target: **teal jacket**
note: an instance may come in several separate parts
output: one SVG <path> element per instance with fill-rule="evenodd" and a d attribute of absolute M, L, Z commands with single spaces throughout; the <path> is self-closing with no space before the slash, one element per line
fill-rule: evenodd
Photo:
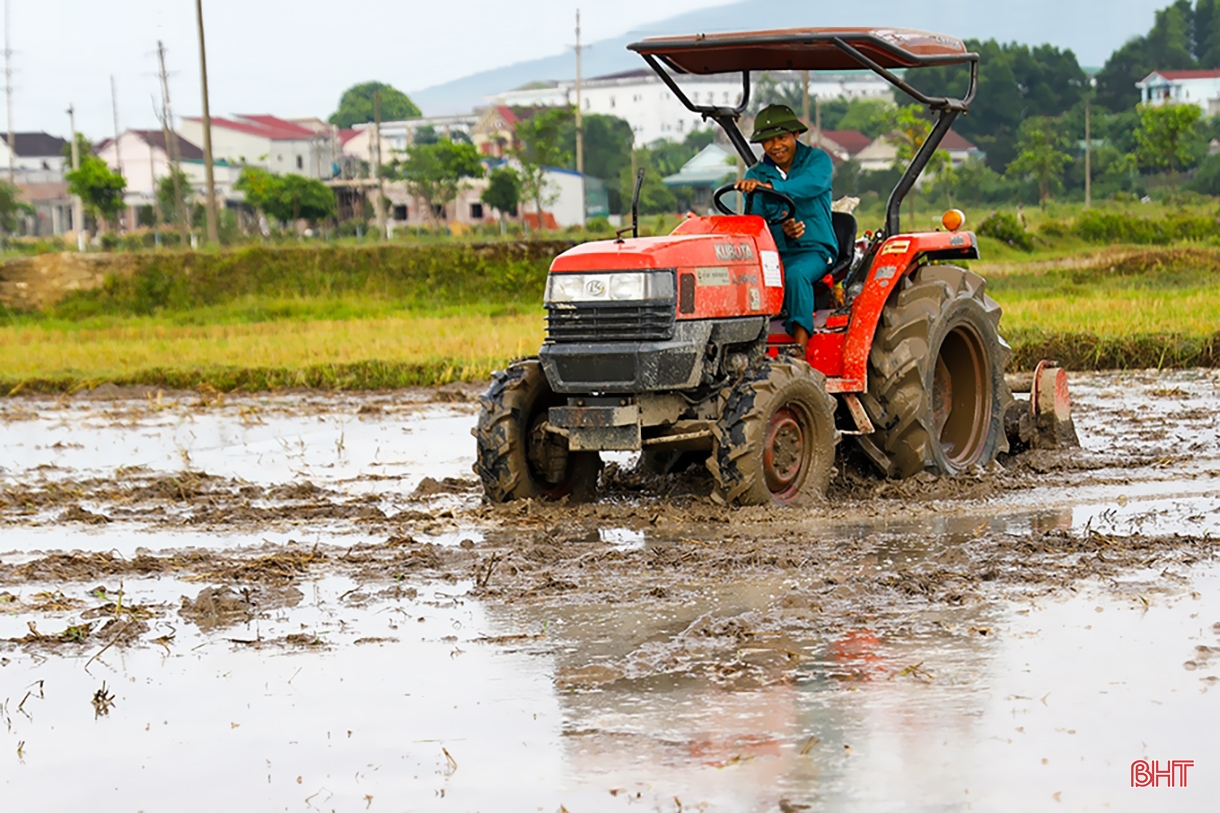
<path fill-rule="evenodd" d="M 786 180 L 769 156 L 745 172 L 744 177 L 770 183 L 774 189 L 789 196 L 796 205 L 796 218 L 805 223 L 805 234 L 798 240 L 791 240 L 784 234 L 780 225 L 771 225 L 770 229 L 781 254 L 811 252 L 817 252 L 828 258 L 837 257 L 839 250 L 833 228 L 831 212 L 833 165 L 827 153 L 798 142 L 795 157 Z M 753 205 L 746 211 L 769 218 L 779 216 L 785 209 L 784 205 L 762 192 L 753 196 Z"/>

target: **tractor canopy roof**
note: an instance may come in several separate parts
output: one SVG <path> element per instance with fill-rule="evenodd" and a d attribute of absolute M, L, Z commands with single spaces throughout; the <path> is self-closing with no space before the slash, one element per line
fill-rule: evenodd
<path fill-rule="evenodd" d="M 773 70 L 847 70 L 870 66 L 861 62 L 859 55 L 881 68 L 890 70 L 976 61 L 977 56 L 969 52 L 961 40 L 943 35 L 910 29 L 890 28 L 797 28 L 747 32 L 650 37 L 627 47 L 641 55 L 656 57 L 678 73 L 701 74 Z"/>

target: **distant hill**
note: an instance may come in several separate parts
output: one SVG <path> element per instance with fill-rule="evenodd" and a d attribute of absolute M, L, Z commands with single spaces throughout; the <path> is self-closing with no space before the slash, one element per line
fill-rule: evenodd
<path fill-rule="evenodd" d="M 649 35 L 810 26 L 870 25 L 919 28 L 956 36 L 1040 44 L 1045 42 L 1073 50 L 1082 65 L 1103 65 L 1112 51 L 1131 37 L 1146 33 L 1152 27 L 1154 11 L 1169 4 L 1169 0 L 1026 0 L 1020 3 L 1004 3 L 993 0 L 858 0 L 842 4 L 813 3 L 808 0 L 745 0 L 736 4 L 689 12 L 633 30 L 624 36 L 595 42 L 585 53 L 584 75 L 590 77 L 641 67 L 644 63 L 624 46 Z M 484 97 L 534 81 L 570 79 L 574 76 L 574 59 L 571 52 L 517 63 L 409 93 L 413 101 L 428 115 L 466 112 L 485 103 Z"/>

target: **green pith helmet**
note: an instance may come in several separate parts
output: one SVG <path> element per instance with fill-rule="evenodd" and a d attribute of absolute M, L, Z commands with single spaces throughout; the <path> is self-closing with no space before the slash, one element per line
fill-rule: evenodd
<path fill-rule="evenodd" d="M 754 129 L 750 141 L 754 143 L 760 143 L 765 140 L 784 133 L 792 133 L 799 134 L 807 131 L 808 127 L 802 123 L 791 108 L 785 105 L 775 104 L 762 109 L 754 120 Z"/>

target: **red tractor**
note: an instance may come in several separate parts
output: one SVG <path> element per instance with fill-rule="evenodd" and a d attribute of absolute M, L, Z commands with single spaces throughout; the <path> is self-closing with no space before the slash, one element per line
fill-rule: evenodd
<path fill-rule="evenodd" d="M 966 112 L 977 88 L 979 57 L 957 39 L 923 32 L 891 29 L 799 29 L 650 39 L 632 45 L 688 109 L 720 124 L 748 167 L 758 160 L 736 124 L 750 101 L 750 70 L 872 70 L 931 110 L 936 122 L 888 200 L 884 227 L 858 241 L 854 217 L 834 213 L 839 257 L 824 279 L 806 356 L 781 326 L 784 268 L 767 224 L 761 217 L 735 214 L 723 204 L 724 186 L 714 197 L 722 216 L 690 216 L 667 237 L 639 238 L 634 197 L 632 237 L 582 244 L 555 258 L 546 285 L 547 334 L 537 358 L 519 361 L 497 376 L 481 402 L 475 467 L 490 501 L 535 498 L 589 499 L 595 494 L 603 451 L 640 451 L 643 467 L 662 474 L 703 460 L 715 480 L 718 498 L 729 504 L 789 504 L 826 494 L 840 436 L 851 435 L 883 475 L 901 479 L 925 470 L 951 475 L 988 464 L 1010 447 L 1005 430 L 1027 439 L 1031 422 L 1014 402 L 1004 374 L 1011 350 L 997 330 L 1002 313 L 978 275 L 951 263 L 979 258 L 975 236 L 946 216 L 946 231 L 902 233 L 900 205 L 957 117 Z M 741 73 L 744 92 L 736 108 L 693 104 L 673 78 L 673 74 Z M 971 82 L 963 99 L 926 96 L 892 71 L 949 64 L 968 65 Z"/>

